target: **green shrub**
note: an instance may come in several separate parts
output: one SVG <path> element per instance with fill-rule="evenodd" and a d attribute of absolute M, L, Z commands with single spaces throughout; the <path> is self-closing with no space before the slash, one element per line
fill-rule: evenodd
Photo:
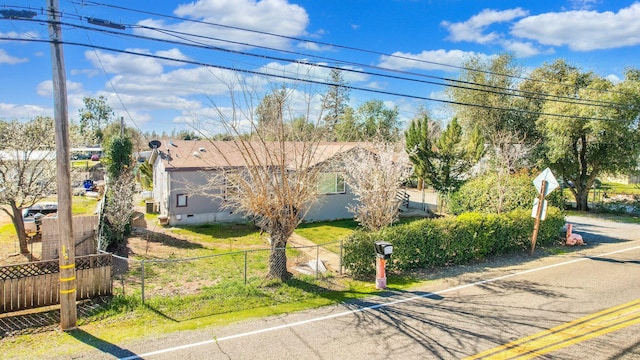
<path fill-rule="evenodd" d="M 360 277 L 361 274 L 368 274 L 375 263 L 375 259 L 372 255 L 374 241 L 380 241 L 375 238 L 375 233 L 369 232 L 365 232 L 361 230 L 358 230 L 353 232 L 346 242 L 344 244 L 344 252 L 343 261 L 347 264 L 351 264 L 348 268 L 354 275 L 354 277 Z"/>
<path fill-rule="evenodd" d="M 451 214 L 461 214 L 467 212 L 498 213 L 499 191 L 497 184 L 497 175 L 494 173 L 488 173 L 473 179 L 465 183 L 457 192 L 450 195 L 447 202 L 448 210 Z M 532 175 L 525 173 L 520 173 L 506 177 L 503 181 L 503 189 L 502 212 L 506 212 L 518 209 L 532 209 L 534 199 L 538 196 L 536 188 L 533 184 L 533 180 L 537 174 Z M 550 205 L 563 208 L 564 202 L 561 191 L 558 190 L 551 193 L 546 197 Z"/>
<path fill-rule="evenodd" d="M 456 217 L 448 217 L 437 219 L 426 219 L 369 233 L 361 231 L 353 232 L 344 244 L 344 266 L 355 278 L 367 278 L 375 273 L 375 264 L 374 241 L 387 241 L 393 245 L 392 259 L 387 262 L 387 270 L 392 271 L 403 271 L 466 263 L 483 259 L 488 256 L 504 254 L 520 250 L 529 249 L 534 223 L 530 210 L 520 209 L 501 214 L 466 213 Z M 538 235 L 537 243 L 541 245 L 549 244 L 558 239 L 564 223 L 564 216 L 560 209 L 551 206 L 547 211 L 546 220 L 542 221 Z"/>

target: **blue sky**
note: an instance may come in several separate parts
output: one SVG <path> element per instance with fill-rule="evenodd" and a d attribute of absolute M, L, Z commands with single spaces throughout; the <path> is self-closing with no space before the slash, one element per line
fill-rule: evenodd
<path fill-rule="evenodd" d="M 324 87 L 313 83 L 326 81 L 330 66 L 356 70 L 343 72 L 346 82 L 357 89 L 350 92 L 351 106 L 356 107 L 368 100 L 379 99 L 389 106 L 398 106 L 402 120 L 411 119 L 422 105 L 446 122 L 448 115 L 443 104 L 433 100 L 444 99 L 444 86 L 394 78 L 388 76 L 440 82 L 437 78 L 456 78 L 463 61 L 471 56 L 490 56 L 511 52 L 523 67 L 531 69 L 561 58 L 582 69 L 614 80 L 623 78 L 625 67 L 640 67 L 640 2 L 592 0 L 573 1 L 391 0 L 325 0 L 195 0 L 188 2 L 169 0 L 60 0 L 63 21 L 62 36 L 64 41 L 80 44 L 64 46 L 70 120 L 75 121 L 84 96 L 105 96 L 119 118 L 142 131 L 170 132 L 199 127 L 230 111 L 228 83 L 241 81 L 251 83 L 258 96 L 284 82 L 297 90 L 293 94 L 299 109 L 304 109 L 308 98 L 314 108 Z M 27 120 L 39 115 L 53 115 L 50 48 L 47 39 L 45 0 L 0 0 L 0 9 L 33 10 L 38 14 L 31 21 L 0 19 L 0 38 L 13 40 L 0 40 L 0 118 Z M 125 25 L 125 30 L 96 26 L 86 22 L 87 18 L 98 18 Z M 174 41 L 210 46 L 206 49 L 178 44 Z M 312 82 L 294 85 L 291 79 L 304 78 Z M 265 72 L 278 77 L 264 77 Z"/>

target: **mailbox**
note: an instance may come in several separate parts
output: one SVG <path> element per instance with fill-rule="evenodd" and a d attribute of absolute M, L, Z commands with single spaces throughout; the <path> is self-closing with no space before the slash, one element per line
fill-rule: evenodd
<path fill-rule="evenodd" d="M 383 241 L 378 241 L 374 243 L 374 244 L 377 257 L 388 259 L 390 258 L 393 251 L 393 247 L 391 243 Z"/>

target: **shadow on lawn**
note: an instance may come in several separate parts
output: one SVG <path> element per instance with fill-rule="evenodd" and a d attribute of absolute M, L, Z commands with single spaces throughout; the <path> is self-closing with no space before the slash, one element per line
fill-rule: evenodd
<path fill-rule="evenodd" d="M 117 358 L 130 357 L 135 357 L 137 358 L 136 354 L 126 349 L 119 347 L 119 346 L 96 337 L 91 334 L 84 331 L 80 329 L 74 329 L 76 330 L 69 331 L 68 334 L 77 340 L 87 345 L 91 346 L 100 351 L 104 353 L 109 354 Z"/>

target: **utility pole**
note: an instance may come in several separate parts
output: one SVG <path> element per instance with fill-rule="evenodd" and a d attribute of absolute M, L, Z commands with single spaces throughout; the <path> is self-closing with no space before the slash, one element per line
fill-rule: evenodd
<path fill-rule="evenodd" d="M 58 211 L 59 245 L 60 291 L 60 312 L 61 330 L 66 331 L 77 328 L 76 289 L 75 248 L 72 226 L 72 205 L 70 171 L 70 157 L 69 134 L 67 99 L 66 81 L 59 12 L 59 0 L 47 0 L 48 4 L 49 32 L 51 43 L 51 50 L 53 81 L 56 157 Z"/>

